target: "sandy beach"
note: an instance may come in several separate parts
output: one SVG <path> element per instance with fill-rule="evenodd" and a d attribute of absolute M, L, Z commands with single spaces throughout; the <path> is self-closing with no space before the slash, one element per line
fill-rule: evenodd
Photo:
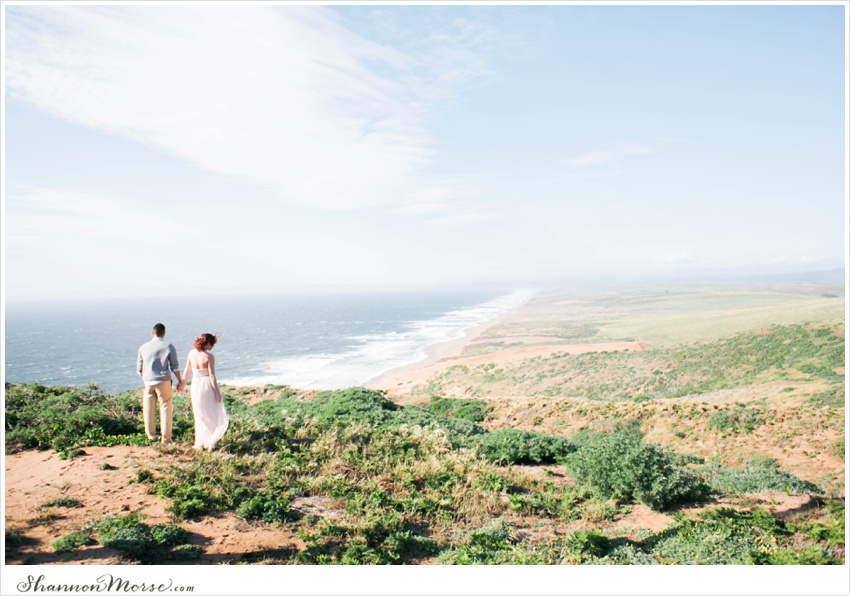
<path fill-rule="evenodd" d="M 579 354 L 593 352 L 648 349 L 648 344 L 635 341 L 576 341 L 583 337 L 565 337 L 559 330 L 567 317 L 580 320 L 593 315 L 596 293 L 586 290 L 580 293 L 561 291 L 538 292 L 522 304 L 491 320 L 469 329 L 463 338 L 431 346 L 427 359 L 388 371 L 369 381 L 368 387 L 384 390 L 393 395 L 405 394 L 452 367 L 491 364 L 497 367 L 529 358 L 550 356 L 556 353 Z"/>

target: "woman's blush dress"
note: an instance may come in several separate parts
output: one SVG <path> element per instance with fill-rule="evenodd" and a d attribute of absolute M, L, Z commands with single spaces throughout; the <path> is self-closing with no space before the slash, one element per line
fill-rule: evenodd
<path fill-rule="evenodd" d="M 216 400 L 216 393 L 211 383 L 208 370 L 195 368 L 190 390 L 195 426 L 195 448 L 211 450 L 223 436 L 228 427 L 229 422 L 223 401 Z"/>

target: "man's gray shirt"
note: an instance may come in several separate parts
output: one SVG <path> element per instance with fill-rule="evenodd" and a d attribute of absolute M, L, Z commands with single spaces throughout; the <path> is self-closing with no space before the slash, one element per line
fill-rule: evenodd
<path fill-rule="evenodd" d="M 172 372 L 179 372 L 179 367 L 176 349 L 162 338 L 155 338 L 140 347 L 137 359 L 137 372 L 142 376 L 145 386 L 149 387 L 171 379 Z"/>

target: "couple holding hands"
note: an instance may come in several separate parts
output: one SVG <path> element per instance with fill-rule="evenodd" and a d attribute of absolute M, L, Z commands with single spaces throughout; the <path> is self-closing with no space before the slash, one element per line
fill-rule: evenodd
<path fill-rule="evenodd" d="M 211 451 L 224 434 L 229 422 L 215 374 L 215 360 L 211 351 L 218 338 L 210 333 L 201 334 L 194 342 L 194 348 L 189 352 L 185 369 L 181 377 L 176 348 L 165 340 L 165 326 L 159 322 L 153 327 L 151 340 L 139 348 L 137 359 L 137 371 L 144 383 L 143 400 L 143 414 L 145 433 L 149 439 L 156 439 L 156 405 L 159 400 L 161 437 L 162 444 L 172 444 L 171 429 L 173 412 L 172 373 L 178 378 L 177 392 L 183 391 L 189 379 L 190 372 L 194 374 L 190 390 L 192 408 L 195 425 L 194 449 Z"/>

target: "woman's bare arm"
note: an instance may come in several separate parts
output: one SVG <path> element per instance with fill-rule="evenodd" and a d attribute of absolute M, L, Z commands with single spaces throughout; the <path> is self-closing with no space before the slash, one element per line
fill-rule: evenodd
<path fill-rule="evenodd" d="M 217 401 L 221 401 L 222 397 L 221 392 L 219 388 L 215 374 L 215 359 L 212 353 L 208 353 L 209 363 L 209 372 L 210 382 L 215 392 Z"/>
<path fill-rule="evenodd" d="M 189 378 L 189 374 L 192 369 L 192 351 L 187 355 L 186 363 L 184 371 L 182 378 L 184 387 L 186 383 L 188 383 Z"/>

